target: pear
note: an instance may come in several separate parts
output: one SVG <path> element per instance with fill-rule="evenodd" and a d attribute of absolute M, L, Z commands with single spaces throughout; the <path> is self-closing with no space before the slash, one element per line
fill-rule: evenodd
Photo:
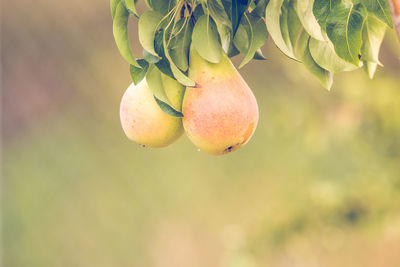
<path fill-rule="evenodd" d="M 189 61 L 189 70 L 188 74 L 191 79 L 195 81 L 196 86 L 191 88 L 187 88 L 184 97 L 182 111 L 184 115 L 183 120 L 183 125 L 186 133 L 190 140 L 201 150 L 210 154 L 216 155 L 220 155 L 228 153 L 238 149 L 247 143 L 255 131 L 258 121 L 259 115 L 257 102 L 255 97 L 251 90 L 225 53 L 224 52 L 220 63 L 211 63 L 203 59 L 192 46 L 190 50 Z"/>
<path fill-rule="evenodd" d="M 152 93 L 148 86 L 145 77 L 141 82 L 136 85 L 132 83 L 123 95 L 120 106 L 120 116 L 122 127 L 127 137 L 133 141 L 147 147 L 164 147 L 172 143 L 182 135 L 183 131 L 182 122 L 181 118 L 171 116 L 163 112 L 156 102 Z M 182 101 L 184 93 L 184 87 L 177 82 L 168 77 L 166 78 L 162 77 L 165 82 L 165 92 L 173 108 L 179 111 L 181 110 Z"/>

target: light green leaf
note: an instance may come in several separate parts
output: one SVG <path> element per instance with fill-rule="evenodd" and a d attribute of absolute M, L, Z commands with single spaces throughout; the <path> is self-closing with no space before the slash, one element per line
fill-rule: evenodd
<path fill-rule="evenodd" d="M 154 49 L 154 45 L 155 33 L 160 22 L 162 18 L 162 15 L 157 12 L 149 10 L 142 14 L 140 17 L 138 25 L 138 30 L 139 40 L 144 49 L 150 53 L 155 56 L 158 56 Z"/>
<path fill-rule="evenodd" d="M 114 19 L 116 10 L 118 5 L 121 0 L 110 0 L 110 6 L 112 18 Z"/>
<path fill-rule="evenodd" d="M 363 42 L 361 49 L 361 58 L 363 61 L 374 62 L 380 65 L 382 65 L 379 60 L 378 56 L 380 47 L 384 37 L 386 29 L 386 25 L 374 17 L 369 15 L 368 16 L 364 25 L 362 38 Z"/>
<path fill-rule="evenodd" d="M 309 44 L 310 36 L 305 32 L 304 31 L 300 38 L 299 43 L 299 48 L 302 52 L 301 55 L 301 59 L 304 65 L 313 75 L 317 77 L 320 82 L 326 89 L 330 90 L 331 87 L 333 82 L 333 74 L 320 66 L 315 62 L 309 50 Z"/>
<path fill-rule="evenodd" d="M 393 28 L 393 25 L 389 7 L 388 2 L 387 0 L 361 0 L 361 2 L 367 9 L 370 13 L 374 14 L 377 18 L 388 26 Z"/>
<path fill-rule="evenodd" d="M 192 42 L 195 48 L 201 57 L 208 61 L 212 63 L 220 63 L 222 55 L 222 50 L 216 25 L 212 18 L 206 15 L 204 15 L 199 18 L 194 27 L 192 37 Z"/>
<path fill-rule="evenodd" d="M 113 32 L 116 44 L 121 54 L 130 64 L 140 68 L 140 65 L 136 61 L 131 51 L 129 38 L 128 31 L 128 25 L 129 13 L 122 2 L 119 2 L 118 6 L 117 6 L 113 22 Z"/>
<path fill-rule="evenodd" d="M 283 9 L 282 7 L 284 0 L 270 0 L 266 8 L 266 16 L 265 14 L 266 25 L 269 33 L 274 42 L 281 51 L 291 58 L 295 59 L 295 54 L 294 56 L 293 48 L 290 42 L 287 20 L 287 11 L 285 7 Z"/>
<path fill-rule="evenodd" d="M 365 71 L 368 75 L 370 79 L 373 79 L 374 75 L 376 71 L 377 67 L 378 64 L 373 62 L 363 61 L 363 67 L 364 73 Z"/>
<path fill-rule="evenodd" d="M 162 75 L 158 68 L 157 69 L 154 65 L 150 65 L 146 76 L 146 80 L 150 89 L 155 97 L 156 97 L 160 100 L 169 105 L 171 105 L 171 104 L 165 92 L 162 81 L 161 75 Z"/>
<path fill-rule="evenodd" d="M 139 18 L 139 16 L 136 9 L 136 4 L 138 0 L 123 0 L 123 1 L 125 5 L 125 6 L 131 14 L 138 18 Z"/>
<path fill-rule="evenodd" d="M 356 69 L 359 67 L 345 61 L 336 54 L 334 50 L 333 45 L 330 41 L 321 41 L 311 38 L 309 42 L 309 49 L 312 56 L 318 65 L 327 70 L 331 72 L 336 73 L 344 71 L 351 71 Z"/>
<path fill-rule="evenodd" d="M 343 3 L 337 4 L 332 10 L 327 19 L 327 24 L 326 31 L 329 38 L 333 43 L 336 53 L 345 60 L 357 66 L 359 63 L 359 57 L 362 41 L 361 35 L 363 26 L 365 19 L 365 11 L 362 5 L 360 4 L 355 5 L 344 1 Z"/>
<path fill-rule="evenodd" d="M 309 34 L 315 39 L 323 41 L 324 39 L 323 35 L 322 34 L 321 28 L 316 19 L 313 13 L 313 8 L 314 0 L 294 0 L 294 7 L 303 26 L 308 33 Z"/>
<path fill-rule="evenodd" d="M 294 54 L 296 58 L 300 58 L 299 52 L 298 54 L 299 41 L 300 37 L 304 30 L 296 12 L 294 8 L 293 1 L 288 5 L 287 9 L 288 15 L 288 23 L 287 21 L 290 41 L 290 43 L 293 48 Z M 302 50 L 301 52 L 300 54 L 302 54 Z"/>

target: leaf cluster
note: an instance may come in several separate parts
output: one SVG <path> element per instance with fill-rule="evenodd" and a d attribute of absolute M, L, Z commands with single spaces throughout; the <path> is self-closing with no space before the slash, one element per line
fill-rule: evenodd
<path fill-rule="evenodd" d="M 140 15 L 136 8 L 137 0 L 110 0 L 111 12 L 113 20 L 113 32 L 117 46 L 121 54 L 130 65 L 132 80 L 136 84 L 146 77 L 150 87 L 163 110 L 172 115 L 181 116 L 180 111 L 174 111 L 162 97 L 157 97 L 163 94 L 162 76 L 166 76 L 177 81 L 183 86 L 193 87 L 196 83 L 187 76 L 189 66 L 188 57 L 191 44 L 202 58 L 212 63 L 219 63 L 224 52 L 230 57 L 242 54 L 243 58 L 239 68 L 253 60 L 265 59 L 260 49 L 270 36 L 276 45 L 286 56 L 301 62 L 327 89 L 331 87 L 334 73 L 353 70 L 362 67 L 372 79 L 377 66 L 381 64 L 378 57 L 380 46 L 387 27 L 393 27 L 387 0 L 145 0 L 148 9 Z M 129 41 L 128 22 L 130 17 L 138 20 L 138 32 L 143 58 L 137 60 L 133 55 Z"/>

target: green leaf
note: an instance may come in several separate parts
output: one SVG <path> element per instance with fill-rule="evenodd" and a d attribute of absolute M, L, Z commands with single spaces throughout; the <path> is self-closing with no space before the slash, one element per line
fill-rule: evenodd
<path fill-rule="evenodd" d="M 339 1 L 341 0 L 315 0 L 313 6 L 313 13 L 316 19 L 322 28 L 322 29 L 326 29 L 326 21 L 328 16 L 331 12 L 335 5 L 336 5 L 341 2 Z"/>
<path fill-rule="evenodd" d="M 304 65 L 313 75 L 317 77 L 320 82 L 326 89 L 330 90 L 331 87 L 333 82 L 333 74 L 330 72 L 324 69 L 315 62 L 309 50 L 309 44 L 310 36 L 305 32 L 303 32 L 299 41 L 299 48 L 302 52 L 301 55 L 301 59 Z"/>
<path fill-rule="evenodd" d="M 176 65 L 172 59 L 169 53 L 169 48 L 168 50 L 166 38 L 167 34 L 165 32 L 163 35 L 163 44 L 165 56 L 169 63 L 169 65 L 173 74 L 173 78 L 174 78 L 178 81 L 183 85 L 187 86 L 192 87 L 195 85 L 195 82 L 185 75 Z"/>
<path fill-rule="evenodd" d="M 125 6 L 131 14 L 138 18 L 139 18 L 139 16 L 136 9 L 136 4 L 138 0 L 123 0 Z"/>
<path fill-rule="evenodd" d="M 248 0 L 232 0 L 231 12 L 231 20 L 233 33 L 233 37 L 234 37 L 241 21 L 243 15 L 247 10 L 250 3 L 250 1 Z"/>
<path fill-rule="evenodd" d="M 158 56 L 154 49 L 154 45 L 155 33 L 162 19 L 162 15 L 160 13 L 153 11 L 149 10 L 142 14 L 140 17 L 138 25 L 138 30 L 139 40 L 144 49 L 150 53 L 155 56 Z"/>
<path fill-rule="evenodd" d="M 222 0 L 207 0 L 207 5 L 211 16 L 217 24 L 222 24 L 226 26 L 231 27 L 232 24 L 227 14 L 221 1 Z"/>
<path fill-rule="evenodd" d="M 176 28 L 180 31 L 173 33 L 173 36 L 170 42 L 170 48 L 169 48 L 171 59 L 176 63 L 177 67 L 183 71 L 187 71 L 188 67 L 188 55 L 190 42 L 193 29 L 193 24 L 189 18 L 185 18 L 178 21 Z"/>
<path fill-rule="evenodd" d="M 160 100 L 156 97 L 154 96 L 155 99 L 157 104 L 158 104 L 162 111 L 171 116 L 178 117 L 184 117 L 184 116 L 181 112 L 177 111 L 171 107 L 171 106 Z"/>
<path fill-rule="evenodd" d="M 175 78 L 172 72 L 169 62 L 166 57 L 165 54 L 164 50 L 163 39 L 164 32 L 165 31 L 161 30 L 156 32 L 154 42 L 154 46 L 156 53 L 160 56 L 160 60 L 156 63 L 155 64 L 158 69 L 165 74 L 170 77 L 175 79 Z"/>
<path fill-rule="evenodd" d="M 249 38 L 249 42 L 247 51 L 243 60 L 239 66 L 240 69 L 251 60 L 254 56 L 256 52 L 260 47 L 264 45 L 268 37 L 268 32 L 265 24 L 262 18 L 254 14 L 245 15 L 244 19 L 242 20 L 243 24 L 247 30 Z"/>
<path fill-rule="evenodd" d="M 150 65 L 146 76 L 146 80 L 150 89 L 155 97 L 156 97 L 160 100 L 169 105 L 171 105 L 171 104 L 165 92 L 162 81 L 161 75 L 162 75 L 158 68 L 154 67 L 154 65 Z"/>
<path fill-rule="evenodd" d="M 145 60 L 149 63 L 153 63 L 153 64 L 158 62 L 162 59 L 160 57 L 156 56 L 155 56 L 151 54 L 147 51 L 144 48 L 143 50 L 143 54 L 142 52 L 143 56 L 144 60 Z"/>
<path fill-rule="evenodd" d="M 166 15 L 176 4 L 176 0 L 146 0 L 145 2 L 150 9 L 159 13 L 163 15 Z"/>
<path fill-rule="evenodd" d="M 270 0 L 259 0 L 256 6 L 252 12 L 254 14 L 256 14 L 261 17 L 265 17 L 265 13 L 266 7 L 269 1 Z"/>
<path fill-rule="evenodd" d="M 336 73 L 344 71 L 351 71 L 356 69 L 359 67 L 345 61 L 336 54 L 333 47 L 333 44 L 328 41 L 321 41 L 311 38 L 309 42 L 309 49 L 312 56 L 318 65 L 327 70 L 331 72 Z"/>
<path fill-rule="evenodd" d="M 388 2 L 387 0 L 361 0 L 361 2 L 366 8 L 370 13 L 374 14 L 377 18 L 388 26 L 393 28 L 393 25 L 389 7 Z"/>
<path fill-rule="evenodd" d="M 370 79 L 373 79 L 374 75 L 376 71 L 377 67 L 378 64 L 373 62 L 363 61 L 363 67 L 364 73 L 365 71 L 368 75 Z"/>
<path fill-rule="evenodd" d="M 110 0 L 110 6 L 112 18 L 114 19 L 116 10 L 118 5 L 119 4 L 121 0 Z"/>
<path fill-rule="evenodd" d="M 294 8 L 294 3 L 295 2 L 291 1 L 287 8 L 287 18 L 287 25 L 290 42 L 291 46 L 293 47 L 293 51 L 296 58 L 299 58 L 298 51 L 298 44 L 302 33 L 303 33 L 304 29 Z"/>
<path fill-rule="evenodd" d="M 262 49 L 257 49 L 255 54 L 253 58 L 253 59 L 258 60 L 266 60 L 266 59 L 261 50 Z"/>
<path fill-rule="evenodd" d="M 136 67 L 132 65 L 130 65 L 130 73 L 133 81 L 136 86 L 146 75 L 149 65 L 145 60 L 141 59 L 140 59 L 136 61 L 138 62 L 138 64 L 142 67 L 140 68 Z"/>
<path fill-rule="evenodd" d="M 234 44 L 235 43 L 231 43 L 229 47 L 229 49 L 227 53 L 228 57 L 230 58 L 240 54 L 240 52 L 236 47 Z M 239 29 L 238 30 L 239 32 Z"/>
<path fill-rule="evenodd" d="M 219 37 L 216 25 L 210 16 L 202 15 L 197 21 L 194 27 L 192 37 L 192 42 L 196 50 L 202 58 L 212 63 L 218 63 L 221 61 L 222 53 L 221 45 L 219 41 Z"/>
<path fill-rule="evenodd" d="M 240 25 L 239 26 L 234 39 L 233 42 L 234 45 L 237 49 L 239 53 L 246 54 L 249 49 L 250 40 L 252 37 L 252 31 L 251 31 L 248 23 L 246 19 L 246 23 L 242 21 Z"/>
<path fill-rule="evenodd" d="M 136 61 L 131 51 L 129 38 L 128 31 L 128 25 L 129 13 L 122 2 L 119 2 L 118 6 L 117 6 L 113 22 L 113 32 L 116 44 L 121 54 L 130 64 L 140 68 L 140 65 Z"/>
<path fill-rule="evenodd" d="M 221 42 L 221 46 L 224 52 L 227 53 L 229 50 L 230 45 L 232 40 L 231 41 L 232 32 L 230 26 L 227 26 L 223 24 L 218 23 L 217 26 L 217 27 Z"/>
<path fill-rule="evenodd" d="M 289 57 L 296 59 L 290 39 L 288 25 L 288 14 L 286 6 L 283 5 L 284 0 L 270 0 L 267 6 L 266 11 L 266 25 L 269 33 L 274 42 L 279 49 L 285 54 Z"/>
<path fill-rule="evenodd" d="M 301 22 L 301 23 L 310 36 L 314 38 L 323 42 L 324 38 L 322 34 L 321 28 L 316 19 L 313 13 L 313 8 L 314 0 L 294 0 L 294 7 L 298 15 L 298 17 Z"/>
<path fill-rule="evenodd" d="M 382 65 L 379 60 L 378 56 L 380 47 L 384 37 L 386 29 L 386 25 L 379 20 L 372 16 L 368 15 L 364 25 L 362 39 L 363 41 L 361 49 L 361 59 L 364 61 L 373 62 Z"/>
<path fill-rule="evenodd" d="M 357 66 L 359 63 L 359 57 L 362 41 L 361 35 L 363 26 L 365 19 L 365 12 L 363 7 L 359 4 L 355 5 L 351 3 L 339 3 L 333 8 L 327 19 L 327 24 L 326 31 L 329 38 L 333 43 L 336 53 L 345 60 Z"/>

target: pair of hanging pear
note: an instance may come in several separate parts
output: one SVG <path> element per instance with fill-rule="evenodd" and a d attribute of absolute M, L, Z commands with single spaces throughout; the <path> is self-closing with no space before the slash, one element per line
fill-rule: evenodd
<path fill-rule="evenodd" d="M 210 154 L 221 155 L 238 149 L 248 142 L 255 130 L 258 122 L 258 106 L 255 97 L 247 84 L 224 52 L 221 62 L 216 64 L 204 60 L 192 46 L 190 50 L 188 76 L 196 83 L 195 87 L 185 88 L 176 82 L 176 86 L 165 88 L 166 94 L 172 105 L 177 110 L 182 110 L 183 118 L 170 116 L 163 112 L 157 104 L 144 78 L 138 85 L 132 84 L 125 93 L 122 99 L 120 109 L 120 116 L 123 129 L 128 138 L 146 147 L 163 147 L 172 143 L 180 137 L 184 131 L 195 146 L 201 150 Z M 164 78 L 169 79 L 166 75 Z"/>

